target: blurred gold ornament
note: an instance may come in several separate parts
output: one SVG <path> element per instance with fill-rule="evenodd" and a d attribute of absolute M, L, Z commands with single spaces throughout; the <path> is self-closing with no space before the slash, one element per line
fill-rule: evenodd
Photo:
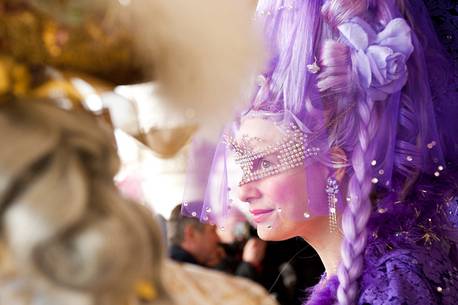
<path fill-rule="evenodd" d="M 65 79 L 60 80 L 51 80 L 47 82 L 32 91 L 31 96 L 41 98 L 53 98 L 57 99 L 62 98 L 66 98 L 70 100 L 74 106 L 78 105 L 83 99 L 82 95 L 74 88 L 74 86 Z M 73 108 L 72 106 L 68 108 Z"/>
<path fill-rule="evenodd" d="M 30 74 L 26 66 L 18 63 L 6 56 L 2 56 L 0 53 L 0 100 L 3 95 L 12 94 L 10 95 L 21 96 L 25 95 L 28 91 L 30 86 L 31 78 Z"/>
<path fill-rule="evenodd" d="M 28 71 L 26 66 L 22 65 L 15 65 L 12 69 L 12 78 L 13 78 L 15 82 L 14 83 L 13 91 L 15 95 L 19 95 L 20 96 L 25 95 L 28 90 L 30 85 L 31 77 L 29 71 Z"/>
<path fill-rule="evenodd" d="M 6 58 L 1 58 L 0 56 L 0 95 L 6 94 L 10 89 L 11 85 L 10 77 L 9 74 L 10 68 Z"/>
<path fill-rule="evenodd" d="M 143 281 L 139 281 L 141 282 L 138 282 L 135 288 L 138 298 L 142 301 L 147 301 L 149 302 L 155 300 L 158 296 L 158 294 L 155 288 L 151 282 Z"/>
<path fill-rule="evenodd" d="M 60 55 L 62 51 L 62 49 L 60 45 L 58 40 L 59 32 L 56 23 L 49 21 L 44 23 L 44 29 L 42 35 L 43 42 L 50 55 L 53 57 L 56 57 Z M 68 35 L 64 35 L 67 36 L 68 38 Z"/>
<path fill-rule="evenodd" d="M 102 104 L 97 111 L 93 111 L 87 102 L 89 93 L 76 86 L 79 83 L 84 83 L 86 88 L 90 88 L 90 93 L 97 96 L 113 90 L 113 85 L 93 77 L 80 73 L 68 71 L 62 72 L 45 66 L 37 67 L 27 66 L 16 61 L 12 58 L 8 56 L 0 54 L 0 103 L 17 99 L 27 99 L 31 101 L 42 100 L 53 104 L 59 107 L 67 110 L 88 111 L 100 118 L 107 123 L 111 125 L 111 119 L 107 109 Z"/>
<path fill-rule="evenodd" d="M 8 1 L 0 7 L 0 52 L 8 54 L 17 60 L 29 65 L 45 65 L 88 73 L 117 84 L 134 83 L 143 79 L 145 67 L 136 53 L 132 37 L 128 27 L 130 15 L 118 1 L 101 0 L 94 4 L 84 1 Z"/>

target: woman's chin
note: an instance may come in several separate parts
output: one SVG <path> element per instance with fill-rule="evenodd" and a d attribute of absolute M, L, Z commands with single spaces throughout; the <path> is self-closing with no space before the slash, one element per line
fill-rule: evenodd
<path fill-rule="evenodd" d="M 260 223 L 257 227 L 257 233 L 260 239 L 267 241 L 279 241 L 288 239 L 292 237 L 282 233 L 281 230 L 276 230 L 272 227 L 261 224 Z"/>
<path fill-rule="evenodd" d="M 264 222 L 258 223 L 256 227 L 258 235 L 262 240 L 271 241 L 280 241 L 289 239 L 298 236 L 302 236 L 298 230 L 298 228 L 303 228 L 304 224 L 308 223 L 308 220 L 305 221 L 303 220 L 295 222 L 296 221 L 286 221 L 278 217 L 276 218 L 270 218 L 268 222 Z"/>

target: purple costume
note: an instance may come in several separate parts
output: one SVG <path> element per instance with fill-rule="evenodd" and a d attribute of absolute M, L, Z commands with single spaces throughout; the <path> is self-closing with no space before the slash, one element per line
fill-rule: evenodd
<path fill-rule="evenodd" d="M 428 191 L 425 186 L 417 188 L 417 196 L 404 202 L 384 201 L 378 204 L 378 211 L 374 213 L 369 222 L 370 234 L 365 256 L 365 268 L 360 281 L 360 295 L 357 305 L 392 305 L 411 304 L 452 305 L 456 304 L 458 296 L 458 249 L 456 245 L 458 234 L 458 202 L 456 198 L 443 202 L 437 201 L 437 194 L 430 194 L 431 184 L 427 183 Z M 311 298 L 303 304 L 310 305 L 333 305 L 336 301 L 336 292 L 338 284 L 337 276 L 329 279 L 323 279 L 313 290 Z M 449 191 L 451 185 L 444 182 L 446 187 L 435 184 L 434 190 Z M 444 200 L 449 197 L 443 196 Z"/>

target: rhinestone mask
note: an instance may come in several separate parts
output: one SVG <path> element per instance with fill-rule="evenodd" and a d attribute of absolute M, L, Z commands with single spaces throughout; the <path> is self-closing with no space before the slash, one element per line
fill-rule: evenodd
<path fill-rule="evenodd" d="M 256 146 L 263 142 L 261 138 L 245 136 L 238 140 L 231 137 L 226 137 L 226 142 L 235 155 L 235 162 L 241 167 L 243 174 L 241 181 L 239 182 L 239 186 L 270 176 L 275 175 L 293 168 L 303 166 L 307 158 L 317 155 L 320 149 L 316 147 L 309 147 L 307 141 L 307 135 L 302 132 L 293 122 L 286 129 L 283 139 L 272 145 L 267 146 L 260 150 L 255 150 Z"/>

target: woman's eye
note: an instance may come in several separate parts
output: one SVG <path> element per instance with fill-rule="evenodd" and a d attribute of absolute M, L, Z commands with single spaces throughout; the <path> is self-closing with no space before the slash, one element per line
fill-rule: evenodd
<path fill-rule="evenodd" d="M 263 169 L 267 169 L 271 167 L 273 165 L 270 161 L 266 160 L 262 160 L 261 162 L 261 166 Z"/>
<path fill-rule="evenodd" d="M 266 170 L 272 168 L 275 164 L 274 162 L 267 159 L 261 157 L 253 161 L 252 167 L 251 171 Z"/>

